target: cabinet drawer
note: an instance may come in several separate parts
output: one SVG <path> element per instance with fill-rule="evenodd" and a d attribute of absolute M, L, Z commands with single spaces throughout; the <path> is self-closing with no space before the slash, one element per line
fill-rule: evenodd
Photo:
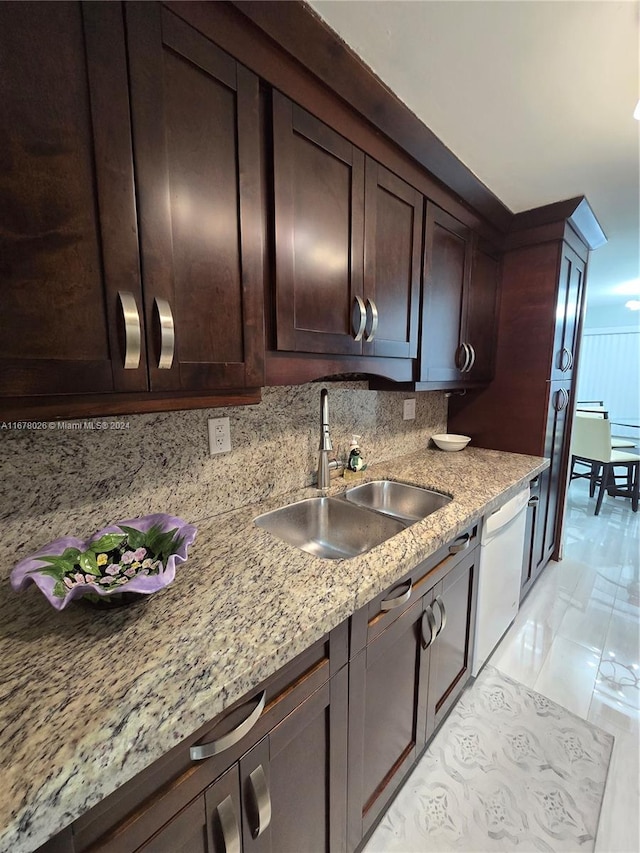
<path fill-rule="evenodd" d="M 329 680 L 347 661 L 347 626 L 345 622 L 258 686 L 149 767 L 97 805 L 73 824 L 75 853 L 92 852 L 127 853 L 114 833 L 125 819 L 128 826 L 143 820 L 146 825 L 162 826 L 168 814 L 175 814 L 199 794 L 311 694 Z M 192 760 L 190 748 L 200 746 L 208 752 L 215 741 L 215 754 L 202 760 Z"/>
<path fill-rule="evenodd" d="M 478 544 L 480 525 L 475 523 L 414 568 L 393 585 L 355 613 L 351 619 L 350 658 L 377 637 L 432 587 L 452 570 L 465 555 Z"/>

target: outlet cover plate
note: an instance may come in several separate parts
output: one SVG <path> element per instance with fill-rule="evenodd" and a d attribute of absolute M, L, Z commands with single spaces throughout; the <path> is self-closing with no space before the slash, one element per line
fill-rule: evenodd
<path fill-rule="evenodd" d="M 223 418 L 208 419 L 209 444 L 211 456 L 231 451 L 230 428 L 230 422 L 228 417 Z"/>
<path fill-rule="evenodd" d="M 416 402 L 415 397 L 411 399 L 407 399 L 403 401 L 403 420 L 410 420 L 415 419 L 415 412 Z"/>

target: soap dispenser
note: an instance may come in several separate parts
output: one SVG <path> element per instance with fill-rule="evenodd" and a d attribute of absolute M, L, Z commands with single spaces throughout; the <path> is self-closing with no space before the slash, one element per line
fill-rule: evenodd
<path fill-rule="evenodd" d="M 359 443 L 360 435 L 352 435 L 352 440 L 350 446 L 350 450 L 347 465 L 348 469 L 354 472 L 362 471 L 366 466 L 360 452 Z"/>

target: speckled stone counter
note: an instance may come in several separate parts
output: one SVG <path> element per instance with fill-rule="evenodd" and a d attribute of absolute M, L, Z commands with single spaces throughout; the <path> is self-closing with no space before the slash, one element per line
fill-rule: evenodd
<path fill-rule="evenodd" d="M 29 853 L 297 655 L 479 517 L 500 505 L 549 464 L 540 458 L 469 448 L 459 454 L 431 450 L 369 467 L 362 480 L 388 478 L 433 488 L 453 496 L 451 503 L 361 557 L 339 561 L 321 560 L 289 546 L 253 524 L 254 516 L 318 492 L 310 488 L 212 517 L 201 523 L 187 563 L 179 567 L 174 584 L 143 603 L 113 612 L 74 606 L 57 614 L 34 587 L 18 597 L 5 580 L 0 586 L 0 651 L 3 673 L 0 689 L 0 852 Z M 339 478 L 331 485 L 334 493 L 349 485 Z"/>

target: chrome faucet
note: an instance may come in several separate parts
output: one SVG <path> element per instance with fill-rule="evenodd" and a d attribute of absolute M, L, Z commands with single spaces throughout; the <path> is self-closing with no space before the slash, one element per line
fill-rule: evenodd
<path fill-rule="evenodd" d="M 329 453 L 332 449 L 332 444 L 329 432 L 328 413 L 328 393 L 327 389 L 321 389 L 321 426 L 319 450 L 317 477 L 317 485 L 318 489 L 327 489 L 330 484 L 330 470 Z"/>

